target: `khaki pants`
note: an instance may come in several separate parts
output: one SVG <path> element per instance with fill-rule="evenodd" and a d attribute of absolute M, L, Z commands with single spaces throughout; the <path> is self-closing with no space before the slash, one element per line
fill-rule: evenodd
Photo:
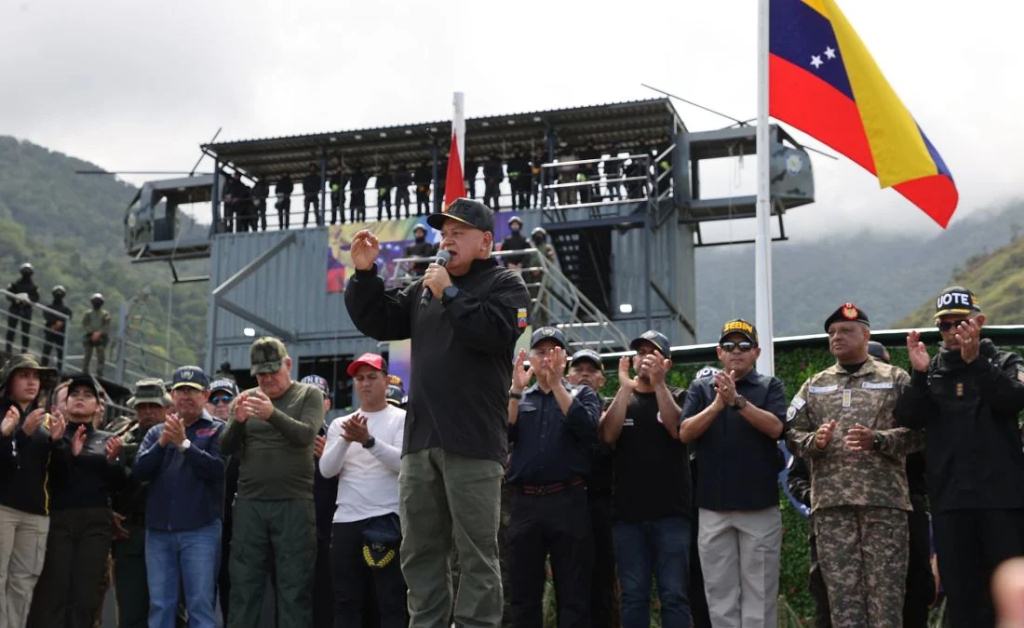
<path fill-rule="evenodd" d="M 716 628 L 774 628 L 777 624 L 777 605 L 782 528 L 780 509 L 777 506 L 755 511 L 716 511 L 703 508 L 699 510 L 698 547 L 711 623 Z"/>
<path fill-rule="evenodd" d="M 496 461 L 471 458 L 448 453 L 437 447 L 403 455 L 399 479 L 400 493 L 400 514 L 403 538 L 400 551 L 403 574 L 407 583 L 411 628 L 449 626 L 452 609 L 452 549 L 454 545 L 459 571 L 454 608 L 454 623 L 466 627 L 501 626 L 503 606 L 501 575 L 498 557 L 497 534 L 500 515 L 500 489 L 503 467 Z"/>
<path fill-rule="evenodd" d="M 0 506 L 0 628 L 20 628 L 24 626 L 28 616 L 34 587 L 43 569 L 48 531 L 50 522 L 48 517 Z"/>

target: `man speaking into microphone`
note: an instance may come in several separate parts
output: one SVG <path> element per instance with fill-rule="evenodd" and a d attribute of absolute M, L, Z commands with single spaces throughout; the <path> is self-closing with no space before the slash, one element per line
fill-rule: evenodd
<path fill-rule="evenodd" d="M 350 316 L 360 332 L 379 340 L 412 339 L 412 370 L 400 476 L 401 564 L 409 590 L 410 627 L 449 625 L 452 618 L 450 557 L 453 542 L 461 574 L 454 609 L 454 622 L 464 626 L 500 626 L 502 615 L 502 595 L 497 545 L 501 479 L 507 454 L 506 414 L 515 342 L 528 323 L 529 294 L 519 274 L 502 268 L 490 257 L 493 241 L 493 212 L 479 201 L 456 199 L 444 212 L 429 215 L 427 224 L 441 232 L 441 256 L 426 269 L 422 279 L 403 289 L 386 290 L 375 263 L 380 251 L 380 241 L 368 230 L 359 231 L 352 240 L 351 255 L 356 271 L 346 288 L 345 301 Z"/>

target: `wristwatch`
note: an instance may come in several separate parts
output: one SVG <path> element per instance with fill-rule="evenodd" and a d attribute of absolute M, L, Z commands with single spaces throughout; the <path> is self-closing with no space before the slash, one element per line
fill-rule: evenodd
<path fill-rule="evenodd" d="M 876 432 L 873 437 L 872 442 L 872 449 L 880 452 L 883 442 L 882 435 Z"/>
<path fill-rule="evenodd" d="M 745 397 L 741 395 L 737 394 L 733 403 L 732 408 L 737 410 L 741 410 L 746 407 L 747 403 L 748 403 Z"/>
<path fill-rule="evenodd" d="M 522 392 L 516 392 L 510 389 L 508 393 L 510 398 L 511 399 L 520 400 L 524 397 Z"/>
<path fill-rule="evenodd" d="M 178 447 L 179 451 L 183 452 L 190 448 L 191 446 L 191 441 L 187 438 L 186 437 Z"/>
<path fill-rule="evenodd" d="M 459 287 L 452 285 L 445 288 L 442 293 L 441 301 L 443 305 L 447 305 L 450 301 L 457 297 L 460 292 Z"/>
<path fill-rule="evenodd" d="M 375 437 L 371 436 L 370 436 L 362 446 L 366 449 L 371 449 L 375 444 Z"/>

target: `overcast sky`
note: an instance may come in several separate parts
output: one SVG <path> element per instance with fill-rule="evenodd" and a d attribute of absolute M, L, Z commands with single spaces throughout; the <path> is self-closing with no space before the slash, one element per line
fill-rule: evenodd
<path fill-rule="evenodd" d="M 743 119 L 756 115 L 756 0 L 618 2 L 522 1 L 498 4 L 484 0 L 321 2 L 91 0 L 87 2 L 0 0 L 0 74 L 4 85 L 0 106 L 0 131 L 118 170 L 189 170 L 198 155 L 197 147 L 223 126 L 222 139 L 249 138 L 364 127 L 449 118 L 452 90 L 465 91 L 468 117 L 603 103 L 657 96 L 639 84 L 649 83 Z M 1017 2 L 990 2 L 972 5 L 951 0 L 846 0 L 841 6 L 902 99 L 943 156 L 958 183 L 961 201 L 956 219 L 1021 196 L 1024 91 Z M 856 229 L 877 226 L 934 234 L 938 227 L 894 191 L 880 191 L 874 178 L 846 159 L 813 158 L 818 202 L 790 213 L 790 236 L 812 237 L 822 229 Z M 748 191 L 757 164 L 751 159 L 719 170 L 704 186 L 722 193 Z M 676 106 L 690 130 L 716 129 L 729 123 L 683 104 Z"/>

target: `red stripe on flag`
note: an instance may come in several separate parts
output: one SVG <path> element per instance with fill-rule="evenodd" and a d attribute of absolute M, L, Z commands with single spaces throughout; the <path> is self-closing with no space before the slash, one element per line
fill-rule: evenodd
<path fill-rule="evenodd" d="M 935 175 L 901 183 L 894 186 L 897 191 L 917 206 L 945 229 L 958 205 L 958 191 L 953 180 L 945 175 Z"/>
<path fill-rule="evenodd" d="M 769 55 L 770 92 L 769 111 L 771 115 L 798 128 L 840 152 L 872 173 L 876 174 L 872 157 L 858 109 L 854 101 L 812 73 L 776 55 Z"/>
<path fill-rule="evenodd" d="M 466 197 L 466 190 L 457 139 L 454 131 L 451 140 L 451 145 L 445 182 L 445 195 L 443 203 L 444 212 L 456 199 Z"/>

